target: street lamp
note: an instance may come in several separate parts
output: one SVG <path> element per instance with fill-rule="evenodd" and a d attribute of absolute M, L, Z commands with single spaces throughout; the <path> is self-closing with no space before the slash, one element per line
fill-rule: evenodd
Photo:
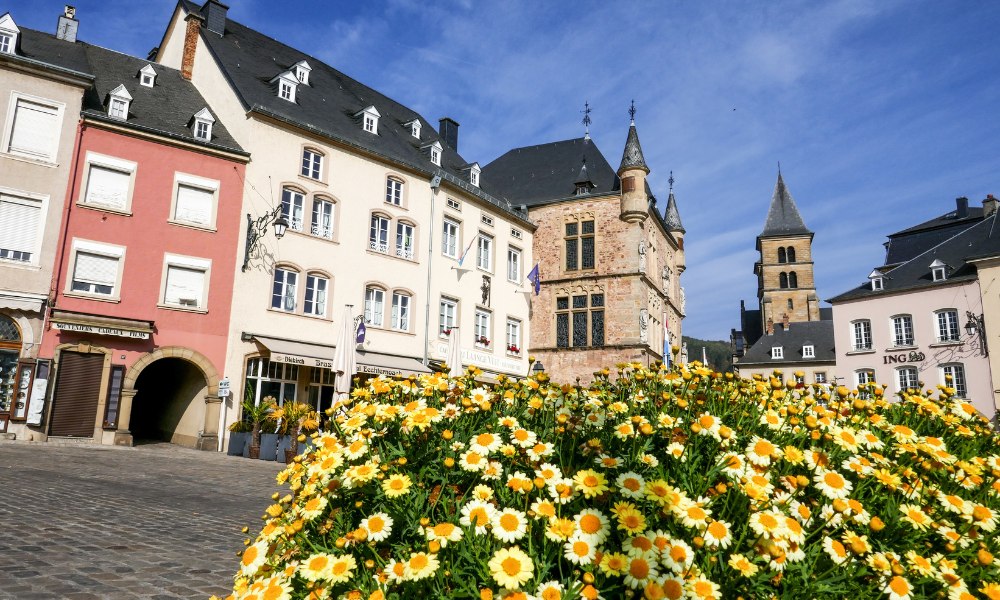
<path fill-rule="evenodd" d="M 985 328 L 984 317 L 982 314 L 976 315 L 970 311 L 967 311 L 967 322 L 965 326 L 965 331 L 969 336 L 978 335 L 980 347 L 980 351 L 983 356 L 988 356 L 987 337 Z"/>
<path fill-rule="evenodd" d="M 544 366 L 540 361 L 536 361 L 532 367 L 532 371 L 533 375 L 537 376 L 543 372 L 544 372 Z"/>
<path fill-rule="evenodd" d="M 245 272 L 248 268 L 251 254 L 256 250 L 262 237 L 266 234 L 268 225 L 273 223 L 275 238 L 280 240 L 284 235 L 289 223 L 285 216 L 282 213 L 282 205 L 279 204 L 274 210 L 254 220 L 249 212 L 247 215 L 247 229 L 244 260 L 241 271 Z"/>

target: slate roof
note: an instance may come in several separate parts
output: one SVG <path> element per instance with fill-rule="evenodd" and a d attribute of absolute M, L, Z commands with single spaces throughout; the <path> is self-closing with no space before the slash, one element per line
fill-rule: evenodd
<path fill-rule="evenodd" d="M 348 76 L 318 59 L 230 19 L 225 20 L 225 34 L 221 36 L 202 28 L 202 38 L 245 109 L 292 124 L 328 138 L 407 166 L 430 177 L 435 174 L 490 203 L 526 224 L 531 225 L 524 215 L 469 183 L 468 161 L 451 148 L 428 121 L 411 109 Z M 308 85 L 298 85 L 294 103 L 278 97 L 272 80 L 304 59 L 311 68 Z M 372 105 L 380 112 L 377 136 L 365 131 L 355 114 Z M 437 141 L 442 144 L 441 169 L 433 164 L 425 147 Z M 421 123 L 420 139 L 413 138 L 409 127 L 402 126 L 415 120 Z M 186 12 L 200 13 L 200 6 L 188 0 L 179 0 Z"/>
<path fill-rule="evenodd" d="M 787 187 L 784 182 L 781 174 L 779 172 L 764 228 L 758 237 L 769 237 L 810 234 L 814 233 L 807 228 Z"/>
<path fill-rule="evenodd" d="M 86 117 L 127 126 L 196 144 L 244 153 L 242 149 L 229 133 L 219 118 L 191 82 L 183 78 L 178 70 L 79 41 L 77 45 L 84 49 L 90 70 L 95 76 L 94 86 L 84 94 L 83 113 Z M 109 92 L 123 84 L 133 99 L 130 104 L 127 120 L 123 121 L 108 116 L 106 103 Z M 194 114 L 207 107 L 216 119 L 212 127 L 210 143 L 196 138 L 190 125 Z M 156 73 L 154 87 L 150 88 L 141 85 L 137 73 L 146 65 L 151 65 Z"/>
<path fill-rule="evenodd" d="M 681 221 L 675 198 L 674 193 L 670 191 L 666 208 L 664 212 L 664 221 L 667 225 L 667 229 L 671 231 L 679 231 L 683 233 L 686 232 Z"/>
<path fill-rule="evenodd" d="M 800 322 L 790 323 L 787 331 L 776 325 L 774 334 L 761 336 L 746 352 L 736 366 L 754 366 L 769 365 L 779 368 L 784 365 L 809 364 L 823 362 L 835 362 L 836 356 L 834 338 L 834 324 L 832 320 Z M 814 358 L 803 358 L 802 347 L 806 345 L 813 345 L 815 354 Z M 782 346 L 784 359 L 771 359 L 771 349 L 776 346 Z"/>
<path fill-rule="evenodd" d="M 86 57 L 83 48 L 79 45 L 57 38 L 53 35 L 19 26 L 20 31 L 15 58 L 9 57 L 13 60 L 21 59 L 28 63 L 39 64 L 88 79 L 92 79 Z M 6 59 L 10 55 L 0 55 Z"/>
<path fill-rule="evenodd" d="M 649 170 L 645 162 L 634 121 L 630 126 L 626 143 L 623 152 L 622 160 L 619 168 L 619 172 L 625 169 L 632 168 L 637 168 L 645 170 L 648 174 Z"/>
<path fill-rule="evenodd" d="M 886 273 L 883 280 L 883 289 L 878 291 L 872 290 L 868 281 L 855 288 L 830 299 L 831 303 L 862 298 L 881 296 L 906 291 L 949 285 L 956 282 L 976 280 L 977 274 L 975 266 L 969 263 L 970 259 L 988 256 L 1000 255 L 1000 224 L 997 223 L 997 212 L 954 235 L 945 241 L 930 248 Z M 946 280 L 933 281 L 930 264 L 936 260 L 940 260 L 948 266 Z"/>
<path fill-rule="evenodd" d="M 965 217 L 960 217 L 957 209 L 915 226 L 890 234 L 885 244 L 886 250 L 885 265 L 893 265 L 905 262 L 925 251 L 949 239 L 961 231 L 982 220 L 984 211 L 982 207 L 967 207 Z"/>

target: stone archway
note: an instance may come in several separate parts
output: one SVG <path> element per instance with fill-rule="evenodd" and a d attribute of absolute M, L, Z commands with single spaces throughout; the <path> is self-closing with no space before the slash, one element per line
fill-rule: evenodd
<path fill-rule="evenodd" d="M 155 379 L 172 373 L 183 372 L 185 368 L 197 373 L 199 377 L 188 376 L 185 381 L 175 382 L 177 386 L 173 393 L 189 395 L 185 400 L 191 406 L 173 406 L 165 410 L 184 413 L 187 418 L 186 431 L 178 433 L 171 441 L 204 450 L 216 450 L 218 442 L 218 426 L 221 401 L 218 397 L 218 372 L 210 360 L 202 354 L 192 349 L 178 346 L 171 346 L 157 349 L 145 355 L 129 368 L 123 382 L 120 423 L 115 439 L 117 444 L 133 445 L 134 439 L 131 429 L 132 415 L 138 408 L 140 420 L 148 426 L 149 406 L 134 406 L 135 401 L 142 402 L 141 388 L 149 389 L 155 385 Z M 169 416 L 175 425 L 181 420 L 181 414 L 173 414 Z M 195 379 L 204 381 L 203 387 L 194 383 Z M 203 402 L 200 411 L 195 402 Z"/>

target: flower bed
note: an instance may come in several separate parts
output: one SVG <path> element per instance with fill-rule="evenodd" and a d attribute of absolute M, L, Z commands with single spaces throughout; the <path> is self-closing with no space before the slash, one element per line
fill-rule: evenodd
<path fill-rule="evenodd" d="M 497 598 L 555 600 L 561 598 L 950 598 L 999 598 L 1000 439 L 967 403 L 951 398 L 948 387 L 890 401 L 876 385 L 864 390 L 795 388 L 776 380 L 745 380 L 693 366 L 681 371 L 621 364 L 614 383 L 604 374 L 589 388 L 550 385 L 544 376 L 517 381 L 503 380 L 492 391 L 477 386 L 471 376 L 452 381 L 438 374 L 398 381 L 377 378 L 342 408 L 333 431 L 315 435 L 316 448 L 278 475 L 291 491 L 267 508 L 264 527 L 242 554 L 234 598 Z"/>

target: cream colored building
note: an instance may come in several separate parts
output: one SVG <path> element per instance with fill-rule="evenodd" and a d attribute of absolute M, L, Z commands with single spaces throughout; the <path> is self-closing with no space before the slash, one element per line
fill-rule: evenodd
<path fill-rule="evenodd" d="M 0 15 L 0 433 L 7 432 L 23 438 L 29 424 L 41 424 L 44 397 L 51 366 L 49 361 L 38 360 L 45 311 L 50 302 L 50 290 L 64 205 L 82 96 L 92 82 L 83 50 L 74 44 L 76 21 L 70 17 L 60 17 L 60 37 L 18 27 L 11 13 Z"/>
<path fill-rule="evenodd" d="M 468 163 L 457 153 L 458 123 L 442 118 L 438 132 L 418 114 L 315 59 L 227 18 L 224 6 L 213 0 L 200 6 L 181 1 L 166 31 L 156 60 L 186 72 L 242 147 L 251 153 L 245 181 L 244 209 L 253 221 L 265 216 L 252 250 L 236 274 L 226 371 L 234 392 L 222 421 L 233 422 L 243 394 L 309 401 L 323 409 L 333 394 L 333 339 L 348 304 L 354 317 L 364 317 L 367 333 L 358 355 L 358 375 L 421 372 L 445 358 L 448 335 L 459 335 L 464 362 L 495 374 L 526 375 L 529 301 L 522 284 L 531 265 L 533 224 L 521 213 L 479 188 L 479 164 Z M 278 241 L 265 218 L 274 209 L 290 223 L 286 234 Z"/>

